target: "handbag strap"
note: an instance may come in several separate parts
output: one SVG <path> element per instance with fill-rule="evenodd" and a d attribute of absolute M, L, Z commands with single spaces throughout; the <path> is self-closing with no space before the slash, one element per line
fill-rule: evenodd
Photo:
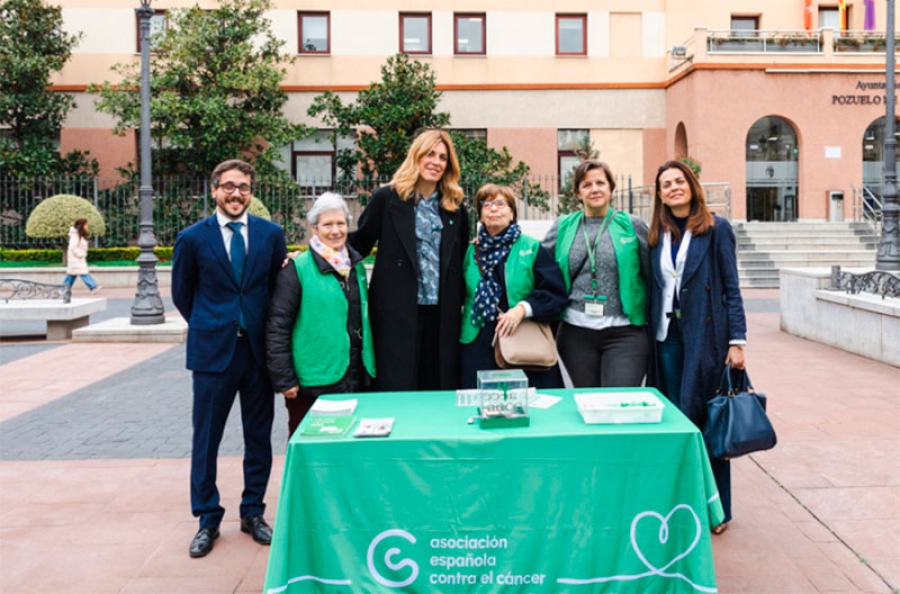
<path fill-rule="evenodd" d="M 731 374 L 731 364 L 727 363 L 723 371 L 716 394 L 734 395 L 735 391 L 732 383 Z"/>
<path fill-rule="evenodd" d="M 755 392 L 748 374 L 746 368 L 741 370 L 733 370 L 735 374 L 734 386 L 737 392 L 745 391 L 751 394 Z"/>

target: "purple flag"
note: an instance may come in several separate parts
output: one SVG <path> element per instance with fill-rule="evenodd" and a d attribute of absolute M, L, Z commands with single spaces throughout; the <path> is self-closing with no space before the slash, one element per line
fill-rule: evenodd
<path fill-rule="evenodd" d="M 864 7 L 865 11 L 864 20 L 864 29 L 867 31 L 873 31 L 875 28 L 875 5 L 874 0 L 864 0 Z"/>

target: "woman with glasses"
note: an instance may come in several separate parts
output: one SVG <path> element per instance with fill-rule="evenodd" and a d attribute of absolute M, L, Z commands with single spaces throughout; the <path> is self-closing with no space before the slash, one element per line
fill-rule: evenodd
<path fill-rule="evenodd" d="M 523 234 L 517 222 L 516 200 L 512 188 L 488 183 L 477 191 L 475 204 L 481 225 L 476 239 L 468 248 L 463 265 L 466 293 L 462 319 L 461 388 L 476 388 L 478 370 L 498 369 L 494 356 L 494 336 L 511 336 L 526 317 L 541 322 L 556 322 L 566 303 L 566 291 L 558 265 L 537 240 Z M 558 366 L 546 371 L 526 371 L 530 386 L 541 388 L 557 388 L 563 386 Z"/>
<path fill-rule="evenodd" d="M 365 257 L 377 242 L 378 249 L 370 284 L 370 311 L 377 366 L 377 388 L 381 391 L 438 390 L 454 389 L 458 386 L 460 314 L 463 296 L 462 263 L 469 237 L 467 212 L 463 202 L 463 192 L 458 183 L 460 168 L 451 138 L 444 130 L 429 129 L 419 134 L 411 145 L 404 161 L 389 184 L 376 189 L 360 218 L 357 231 L 350 235 L 350 244 Z"/>
<path fill-rule="evenodd" d="M 642 384 L 647 369 L 648 343 L 646 324 L 648 265 L 647 225 L 638 217 L 614 209 L 611 202 L 615 181 L 609 166 L 597 160 L 586 160 L 577 166 L 574 175 L 574 189 L 583 204 L 583 210 L 558 218 L 541 243 L 554 257 L 561 269 L 568 294 L 568 301 L 557 335 L 557 350 L 574 387 L 636 387 Z"/>
<path fill-rule="evenodd" d="M 289 418 L 289 429 L 291 436 L 316 399 L 323 393 L 349 393 L 359 391 L 370 384 L 375 374 L 374 356 L 368 317 L 366 274 L 361 255 L 347 245 L 349 210 L 342 196 L 325 192 L 306 215 L 312 234 L 308 249 L 290 262 L 278 276 L 267 319 L 267 363 L 273 388 L 284 395 Z"/>

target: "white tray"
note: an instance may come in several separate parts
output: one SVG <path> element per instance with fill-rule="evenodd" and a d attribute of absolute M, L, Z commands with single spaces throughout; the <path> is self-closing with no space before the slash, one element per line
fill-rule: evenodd
<path fill-rule="evenodd" d="M 578 393 L 574 395 L 578 409 L 586 424 L 660 423 L 664 405 L 654 394 L 647 392 L 596 392 L 594 393 Z"/>

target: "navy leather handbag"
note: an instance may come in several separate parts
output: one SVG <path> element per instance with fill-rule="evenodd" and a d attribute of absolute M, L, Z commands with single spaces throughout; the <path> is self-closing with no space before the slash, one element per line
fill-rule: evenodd
<path fill-rule="evenodd" d="M 725 367 L 715 396 L 707 402 L 708 420 L 703 432 L 704 439 L 711 457 L 721 459 L 735 458 L 754 452 L 772 449 L 777 443 L 776 433 L 766 413 L 766 398 L 764 394 L 756 393 L 745 370 L 732 370 L 730 364 Z M 732 373 L 737 374 L 737 381 L 732 382 Z"/>

